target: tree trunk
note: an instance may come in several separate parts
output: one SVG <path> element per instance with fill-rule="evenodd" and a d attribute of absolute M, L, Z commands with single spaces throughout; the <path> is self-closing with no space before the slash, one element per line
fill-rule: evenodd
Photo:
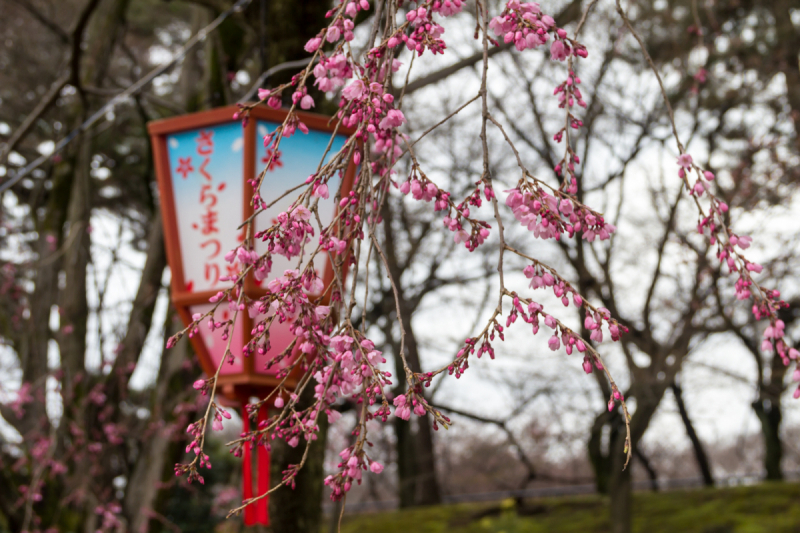
<path fill-rule="evenodd" d="M 597 492 L 601 494 L 608 494 L 612 464 L 611 466 L 610 448 L 606 450 L 603 449 L 603 437 L 604 427 L 608 426 L 610 428 L 609 439 L 609 443 L 613 443 L 622 425 L 624 430 L 623 422 L 618 412 L 616 410 L 612 412 L 605 411 L 597 416 L 591 430 L 587 448 L 590 462 L 594 471 L 596 488 Z"/>
<path fill-rule="evenodd" d="M 792 0 L 779 0 L 768 4 L 776 21 L 776 42 L 779 43 L 777 54 L 780 58 L 781 71 L 784 73 L 787 90 L 787 99 L 792 110 L 790 116 L 794 124 L 796 146 L 800 150 L 800 63 L 797 58 L 800 51 L 800 34 L 793 22 L 793 11 L 796 7 L 796 2 Z"/>
<path fill-rule="evenodd" d="M 682 397 L 682 389 L 678 383 L 674 381 L 671 387 L 679 412 L 688 436 L 691 442 L 697 464 L 702 476 L 704 485 L 708 487 L 714 486 L 714 481 L 709 460 L 703 445 L 698 436 L 689 415 Z"/>
<path fill-rule="evenodd" d="M 186 391 L 195 376 L 193 370 L 186 365 L 187 358 L 194 357 L 187 337 L 183 337 L 171 350 L 163 349 L 158 376 L 151 397 L 151 421 L 161 421 L 165 423 L 155 422 L 144 431 L 152 431 L 152 437 L 145 442 L 132 466 L 132 470 L 123 503 L 123 511 L 129 523 L 129 532 L 140 533 L 148 531 L 151 526 L 151 511 L 158 510 L 159 503 L 165 503 L 169 498 L 158 498 L 159 494 L 169 489 L 164 487 L 163 481 L 174 477 L 173 466 L 185 452 L 183 440 L 184 430 L 182 421 L 194 417 L 196 411 L 183 409 L 177 417 L 183 417 L 179 423 L 173 409 L 184 400 Z M 177 314 L 170 307 L 165 324 L 163 347 L 168 338 L 182 329 L 183 325 Z"/>
<path fill-rule="evenodd" d="M 418 418 L 417 431 L 411 432 L 408 422 L 398 421 L 394 425 L 397 431 L 398 477 L 398 485 L 401 506 L 410 506 L 411 497 L 409 493 L 413 489 L 413 505 L 433 505 L 441 503 L 441 494 L 437 478 L 431 422 L 428 416 Z M 382 308 L 386 317 L 391 317 L 392 311 L 399 309 L 401 322 L 406 335 L 404 344 L 406 361 L 411 371 L 417 373 L 421 372 L 419 347 L 412 325 L 413 306 L 405 297 L 401 286 L 399 293 L 399 301 L 395 305 L 393 292 L 389 291 L 385 292 Z M 395 240 L 392 225 L 387 222 L 384 226 L 384 246 L 390 275 L 399 285 L 403 272 L 395 247 Z M 400 352 L 400 343 L 393 334 L 394 320 L 390 318 L 383 329 L 387 339 L 392 339 L 391 343 L 395 364 L 395 374 L 398 380 L 398 387 L 394 394 L 405 394 L 405 373 Z M 387 200 L 384 205 L 384 220 L 392 220 L 391 205 Z M 406 437 L 413 442 L 406 443 Z"/>
<path fill-rule="evenodd" d="M 761 428 L 765 446 L 764 453 L 764 464 L 767 480 L 783 480 L 783 475 L 781 466 L 782 454 L 782 443 L 780 437 L 780 427 L 782 416 L 781 408 L 780 404 L 774 404 L 768 399 L 758 399 L 751 404 L 761 424 Z"/>
<path fill-rule="evenodd" d="M 610 508 L 610 516 L 612 527 L 612 533 L 631 533 L 631 510 L 632 488 L 632 462 L 622 469 L 625 462 L 624 443 L 626 435 L 624 431 L 617 432 L 616 438 L 611 440 L 610 453 L 610 460 L 611 470 L 609 478 Z"/>
<path fill-rule="evenodd" d="M 416 495 L 415 501 L 417 505 L 435 505 L 441 503 L 441 497 L 436 470 L 433 439 L 430 415 L 418 418 L 418 428 L 415 435 L 414 443 L 416 447 L 417 460 L 419 468 L 417 472 Z"/>
<path fill-rule="evenodd" d="M 414 506 L 415 502 L 415 473 L 417 472 L 416 457 L 413 448 L 413 435 L 410 421 L 403 420 L 398 417 L 394 417 L 394 427 L 396 439 L 397 466 L 398 484 L 398 494 L 400 501 L 400 507 L 403 508 Z"/>
<path fill-rule="evenodd" d="M 79 376 L 84 374 L 87 325 L 89 311 L 87 299 L 87 268 L 90 261 L 90 237 L 89 228 L 91 212 L 91 187 L 89 174 L 91 158 L 91 140 L 87 135 L 78 141 L 79 145 L 67 214 L 67 222 L 69 226 L 64 245 L 65 249 L 64 260 L 65 283 L 60 296 L 60 326 L 59 345 L 63 380 L 62 391 L 65 413 L 76 399 L 84 396 L 76 389 L 85 387 L 85 383 L 81 384 Z"/>
<path fill-rule="evenodd" d="M 646 471 L 650 482 L 652 492 L 658 492 L 659 488 L 658 483 L 658 476 L 657 472 L 646 455 L 642 451 L 640 447 L 636 447 L 633 451 L 634 454 Z"/>
<path fill-rule="evenodd" d="M 272 530 L 278 533 L 319 533 L 321 526 L 322 511 L 321 507 L 323 488 L 325 445 L 328 428 L 327 416 L 323 412 L 318 419 L 319 430 L 317 439 L 311 443 L 306 463 L 296 476 L 296 489 L 284 486 L 269 496 L 269 511 Z M 294 449 L 281 439 L 276 439 L 272 444 L 270 478 L 272 487 L 276 485 L 283 479 L 283 472 L 291 464 L 299 464 L 305 451 L 306 442 L 302 440 Z M 297 408 L 298 411 L 308 408 L 314 403 L 314 388 L 308 385 L 300 397 Z"/>
<path fill-rule="evenodd" d="M 612 533 L 631 533 L 632 461 L 625 469 L 626 454 L 624 450 L 626 432 L 623 425 L 611 439 L 609 451 L 611 469 L 609 482 L 610 502 L 610 515 L 612 526 Z M 636 396 L 636 409 L 630 420 L 632 450 L 636 449 L 650 422 L 667 387 L 660 384 L 650 384 L 640 383 L 641 393 Z"/>
<path fill-rule="evenodd" d="M 762 433 L 764 440 L 764 464 L 767 480 L 784 480 L 781 464 L 782 460 L 782 444 L 780 436 L 780 429 L 782 418 L 781 397 L 784 390 L 784 380 L 788 367 L 784 365 L 782 359 L 774 352 L 770 360 L 769 376 L 761 379 L 758 399 L 751 404 L 761 424 Z M 786 317 L 784 322 L 791 323 L 793 317 Z"/>
<path fill-rule="evenodd" d="M 399 496 L 403 507 L 413 505 L 434 505 L 442 502 L 437 478 L 431 422 L 428 416 L 417 418 L 417 431 L 412 431 L 410 422 L 399 420 L 395 422 L 397 440 Z M 411 324 L 411 313 L 407 311 L 406 301 L 401 301 L 400 306 L 404 328 L 406 332 L 406 361 L 413 372 L 421 372 L 421 368 L 417 342 Z M 402 384 L 402 378 L 405 374 L 399 353 L 399 343 L 395 343 L 396 375 Z M 399 390 L 398 395 L 406 391 Z"/>

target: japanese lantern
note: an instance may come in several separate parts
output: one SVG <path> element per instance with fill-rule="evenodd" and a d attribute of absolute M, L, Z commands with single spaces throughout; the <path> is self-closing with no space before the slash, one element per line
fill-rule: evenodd
<path fill-rule="evenodd" d="M 231 106 L 148 123 L 158 184 L 168 263 L 171 271 L 171 300 L 185 325 L 191 324 L 193 314 L 208 312 L 212 307 L 209 298 L 233 284 L 222 279 L 236 274 L 238 267 L 227 262 L 223 257 L 245 239 L 244 229 L 239 226 L 253 214 L 251 202 L 253 191 L 248 182 L 258 175 L 272 156 L 272 161 L 259 194 L 268 204 L 315 173 L 323 156 L 336 154 L 353 132 L 341 126 L 330 141 L 336 125 L 329 117 L 297 112 L 298 118 L 310 129 L 306 135 L 298 131 L 292 136 L 283 138 L 274 157 L 261 140 L 283 123 L 288 112 L 259 106 L 253 109 L 246 125 L 232 117 L 238 108 Z M 223 363 L 217 383 L 218 389 L 227 401 L 244 407 L 251 396 L 265 397 L 281 382 L 276 376 L 281 367 L 266 368 L 266 363 L 289 346 L 294 338 L 287 324 L 273 323 L 270 330 L 271 349 L 265 354 L 242 357 L 242 349 L 251 339 L 251 332 L 255 319 L 241 312 L 231 332 L 232 364 Z M 203 327 L 190 339 L 203 371 L 209 376 L 215 375 L 228 343 L 222 339 L 222 331 Z M 256 455 L 245 445 L 243 467 L 244 499 L 254 496 L 254 480 L 261 495 L 269 489 L 269 451 L 260 445 Z M 256 218 L 255 232 L 270 227 L 276 216 L 290 206 L 297 195 L 288 195 Z M 266 497 L 245 509 L 245 525 L 269 524 Z M 314 265 L 327 287 L 332 280 L 333 272 L 327 254 L 317 254 Z M 343 195 L 349 194 L 356 168 L 351 162 L 340 185 L 337 176 L 327 183 L 332 192 L 341 186 Z M 319 212 L 323 224 L 331 223 L 337 208 L 332 194 L 328 200 L 320 199 Z M 261 284 L 250 274 L 245 282 L 245 294 L 253 300 L 266 294 Z M 272 276 L 278 276 L 297 265 L 276 254 L 273 259 Z M 215 312 L 215 321 L 230 320 L 228 306 L 223 304 Z M 298 377 L 290 375 L 283 387 L 294 388 Z M 244 431 L 249 431 L 249 419 L 243 411 Z M 268 416 L 264 406 L 258 416 L 259 422 Z M 256 252 L 263 253 L 267 249 L 256 242 Z"/>

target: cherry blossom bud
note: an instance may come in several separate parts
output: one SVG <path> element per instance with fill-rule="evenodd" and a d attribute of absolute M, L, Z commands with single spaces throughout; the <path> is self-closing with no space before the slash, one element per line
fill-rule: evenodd
<path fill-rule="evenodd" d="M 313 98 L 309 95 L 305 95 L 301 100 L 300 105 L 302 109 L 307 110 L 316 106 L 315 105 Z"/>
<path fill-rule="evenodd" d="M 560 345 L 560 341 L 558 336 L 557 335 L 553 335 L 548 341 L 548 345 L 551 350 L 556 351 L 559 349 Z"/>
<path fill-rule="evenodd" d="M 551 58 L 554 60 L 563 61 L 569 56 L 569 52 L 567 47 L 562 40 L 555 40 L 551 46 Z"/>
<path fill-rule="evenodd" d="M 334 26 L 327 29 L 326 40 L 332 43 L 339 40 L 341 34 L 339 28 Z"/>
<path fill-rule="evenodd" d="M 380 474 L 383 470 L 384 468 L 380 463 L 373 461 L 370 466 L 370 470 L 374 473 L 376 474 Z"/>
<path fill-rule="evenodd" d="M 306 52 L 311 53 L 315 52 L 318 49 L 322 42 L 322 39 L 318 37 L 314 37 L 307 42 L 304 48 Z"/>
<path fill-rule="evenodd" d="M 314 194 L 318 197 L 325 199 L 329 199 L 329 190 L 327 184 L 323 183 L 316 188 Z"/>

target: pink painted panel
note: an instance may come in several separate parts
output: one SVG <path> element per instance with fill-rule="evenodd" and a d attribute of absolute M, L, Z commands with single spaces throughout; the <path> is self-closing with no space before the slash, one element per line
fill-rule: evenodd
<path fill-rule="evenodd" d="M 209 330 L 206 319 L 200 327 L 199 332 L 216 370 L 224 354 L 228 341 L 223 339 L 223 329 L 218 329 L 213 332 Z M 237 323 L 233 329 L 233 337 L 231 341 L 231 351 L 234 356 L 233 364 L 227 363 L 223 364 L 220 374 L 225 375 L 243 373 L 243 367 L 241 351 L 243 343 L 243 333 L 244 321 L 240 315 L 236 321 Z M 215 322 L 222 322 L 231 318 L 231 313 L 227 306 L 223 304 L 217 310 L 215 314 Z M 206 313 L 212 308 L 212 304 L 203 304 L 190 307 L 190 313 Z"/>

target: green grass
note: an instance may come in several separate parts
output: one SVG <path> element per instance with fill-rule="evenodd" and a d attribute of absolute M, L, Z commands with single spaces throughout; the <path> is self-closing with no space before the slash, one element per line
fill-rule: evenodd
<path fill-rule="evenodd" d="M 605 533 L 610 530 L 607 496 L 585 496 L 533 499 L 525 501 L 520 510 L 516 509 L 512 500 L 502 502 L 446 505 L 388 512 L 345 516 L 342 527 L 342 533 Z M 766 483 L 757 486 L 716 489 L 701 489 L 660 493 L 636 493 L 633 502 L 633 531 L 639 533 L 800 533 L 800 483 Z"/>

